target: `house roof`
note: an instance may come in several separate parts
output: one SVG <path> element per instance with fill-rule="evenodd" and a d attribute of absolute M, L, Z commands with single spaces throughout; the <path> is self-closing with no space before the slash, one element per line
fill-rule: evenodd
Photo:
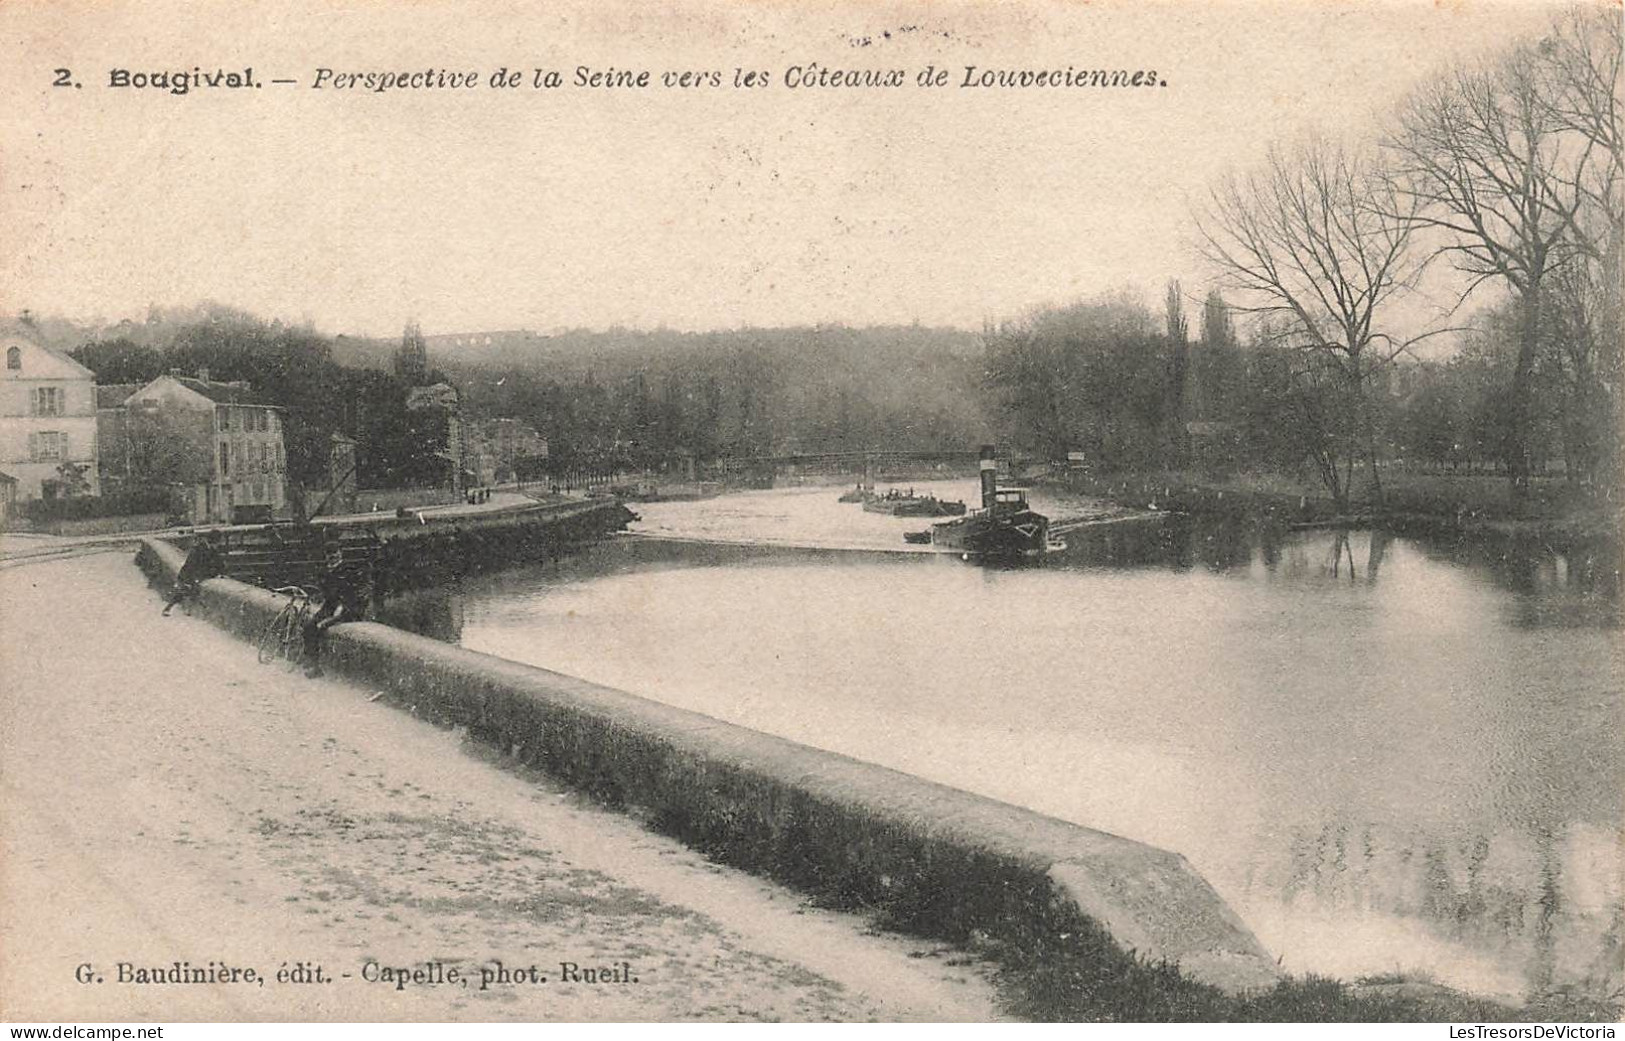
<path fill-rule="evenodd" d="M 94 378 L 94 372 L 80 363 L 65 352 L 43 344 L 37 344 L 42 349 L 64 363 L 74 367 L 86 377 Z"/>
<path fill-rule="evenodd" d="M 108 384 L 95 386 L 96 404 L 97 409 L 109 409 L 123 407 L 127 399 L 135 393 L 143 385 L 139 384 Z"/>
<path fill-rule="evenodd" d="M 77 376 L 93 378 L 95 373 L 77 361 L 65 352 L 42 342 L 40 338 L 20 323 L 12 321 L 0 322 L 0 340 L 8 340 L 21 341 L 44 353 L 73 370 Z"/>
<path fill-rule="evenodd" d="M 442 382 L 430 385 L 412 387 L 407 394 L 407 408 L 412 409 L 428 406 L 438 406 L 455 408 L 459 400 L 459 396 L 455 388 Z"/>
<path fill-rule="evenodd" d="M 276 407 L 255 398 L 251 388 L 245 384 L 225 383 L 201 380 L 189 377 L 171 377 L 186 388 L 202 395 L 219 404 L 236 404 L 272 408 Z"/>
<path fill-rule="evenodd" d="M 16 484 L 19 479 L 0 470 L 0 484 Z"/>
<path fill-rule="evenodd" d="M 139 387 L 132 395 L 165 380 L 169 380 L 216 404 L 245 405 L 269 409 L 284 410 L 280 407 L 255 398 L 252 388 L 243 382 L 228 383 L 202 380 L 191 377 L 175 375 L 164 375 Z"/>

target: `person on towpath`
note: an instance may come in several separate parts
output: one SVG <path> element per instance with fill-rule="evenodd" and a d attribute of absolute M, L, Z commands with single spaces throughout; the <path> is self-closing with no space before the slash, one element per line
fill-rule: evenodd
<path fill-rule="evenodd" d="M 328 553 L 320 583 L 321 606 L 305 623 L 303 631 L 306 676 L 315 677 L 323 674 L 321 659 L 323 644 L 322 634 L 330 627 L 341 622 L 356 621 L 364 618 L 370 598 L 370 582 L 364 565 L 360 562 L 347 562 L 341 547 L 334 547 Z"/>
<path fill-rule="evenodd" d="M 215 533 L 203 533 L 192 546 L 176 576 L 175 583 L 161 614 L 167 617 L 175 605 L 195 600 L 200 591 L 202 581 L 224 573 L 224 558 L 217 545 Z"/>

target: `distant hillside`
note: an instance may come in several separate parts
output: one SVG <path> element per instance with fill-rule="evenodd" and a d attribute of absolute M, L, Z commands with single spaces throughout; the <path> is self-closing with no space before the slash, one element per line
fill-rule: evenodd
<path fill-rule="evenodd" d="M 981 354 L 981 335 L 960 330 L 903 326 L 855 328 L 832 326 L 749 329 L 687 334 L 668 330 L 568 330 L 549 334 L 525 330 L 504 330 L 424 335 L 432 368 L 513 370 L 536 369 L 566 375 L 608 368 L 635 368 L 657 363 L 661 357 L 693 358 L 718 349 L 772 349 L 793 344 L 811 348 L 839 344 L 857 344 L 883 355 L 898 350 L 922 349 L 963 358 Z M 334 339 L 333 356 L 338 363 L 359 368 L 388 368 L 400 338 L 366 338 L 341 335 Z"/>
<path fill-rule="evenodd" d="M 962 449 L 989 439 L 984 409 L 982 336 L 961 330 L 903 326 L 856 328 L 828 325 L 693 333 L 664 330 L 573 330 L 548 334 L 516 330 L 426 336 L 429 371 L 456 384 L 471 417 L 518 417 L 548 436 L 556 458 L 598 464 L 608 459 L 653 466 L 685 453 L 701 459 L 797 451 L 844 451 L 873 448 L 930 450 Z M 309 327 L 267 322 L 228 306 L 207 303 L 185 308 L 152 308 L 145 319 L 97 325 L 34 316 L 33 327 L 48 344 L 77 352 L 107 381 L 143 379 L 172 367 L 208 367 L 222 378 L 245 378 L 289 408 L 326 414 L 321 426 L 363 438 L 382 459 L 388 436 L 365 428 L 389 409 L 355 404 L 361 386 L 381 394 L 400 340 L 319 334 Z"/>
<path fill-rule="evenodd" d="M 912 326 L 872 327 L 818 326 L 694 333 L 616 330 L 541 334 L 522 330 L 425 336 L 430 368 L 444 373 L 463 390 L 466 407 L 474 414 L 514 416 L 534 423 L 555 442 L 599 453 L 630 444 L 654 450 L 686 449 L 702 457 L 790 450 L 845 450 L 869 447 L 934 449 L 963 447 L 984 440 L 989 429 L 982 410 L 982 339 L 977 333 Z M 333 342 L 333 360 L 355 367 L 387 368 L 399 341 L 340 337 Z"/>

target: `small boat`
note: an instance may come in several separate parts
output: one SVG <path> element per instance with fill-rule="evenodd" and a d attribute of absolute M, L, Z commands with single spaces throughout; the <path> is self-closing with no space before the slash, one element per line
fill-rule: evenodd
<path fill-rule="evenodd" d="M 845 492 L 839 497 L 838 501 L 842 503 L 860 503 L 864 502 L 873 495 L 872 491 L 860 483 L 853 490 Z"/>

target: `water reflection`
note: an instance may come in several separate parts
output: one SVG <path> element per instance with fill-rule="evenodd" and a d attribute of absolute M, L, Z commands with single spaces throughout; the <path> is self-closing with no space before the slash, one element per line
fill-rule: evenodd
<path fill-rule="evenodd" d="M 1394 535 L 1384 531 L 1318 531 L 1311 535 L 1240 518 L 1197 518 L 1173 515 L 1140 520 L 1084 527 L 1066 532 L 1067 551 L 1048 566 L 1070 569 L 1109 567 L 1152 567 L 1182 571 L 1200 567 L 1217 574 L 1244 568 L 1285 581 L 1337 580 L 1376 585 Z M 1523 627 L 1584 626 L 1617 627 L 1621 625 L 1621 547 L 1607 539 L 1581 540 L 1557 550 L 1533 537 L 1494 536 L 1410 542 L 1429 559 L 1458 568 L 1517 596 L 1507 604 L 1509 620 Z"/>
<path fill-rule="evenodd" d="M 620 540 L 551 567 L 509 573 L 391 603 L 392 620 L 502 656 L 536 663 L 1184 852 L 1291 969 L 1351 976 L 1399 971 L 1499 995 L 1568 989 L 1606 999 L 1625 986 L 1621 841 L 1625 667 L 1619 656 L 1618 549 L 1599 545 L 1555 551 L 1525 542 L 1441 544 L 1381 533 L 1271 530 L 1235 518 L 1212 523 L 1164 517 L 1072 530 L 1065 555 L 1042 568 L 990 571 L 943 559 L 901 559 Z"/>

